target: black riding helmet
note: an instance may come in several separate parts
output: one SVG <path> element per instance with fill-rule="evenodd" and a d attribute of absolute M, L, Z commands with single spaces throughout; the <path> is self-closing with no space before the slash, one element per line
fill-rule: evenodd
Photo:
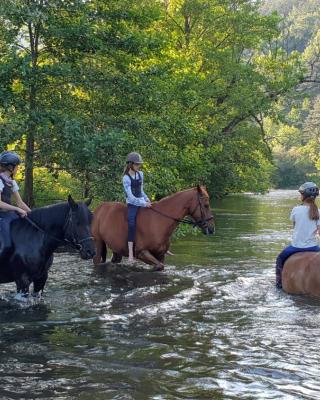
<path fill-rule="evenodd" d="M 21 163 L 21 159 L 20 158 L 16 153 L 9 151 L 5 151 L 0 154 L 0 165 L 3 167 L 7 167 L 10 171 L 14 169 L 15 167 Z"/>
<path fill-rule="evenodd" d="M 304 199 L 308 198 L 312 198 L 315 199 L 319 194 L 319 189 L 315 183 L 311 182 L 306 182 L 299 187 L 299 191 L 303 196 Z"/>

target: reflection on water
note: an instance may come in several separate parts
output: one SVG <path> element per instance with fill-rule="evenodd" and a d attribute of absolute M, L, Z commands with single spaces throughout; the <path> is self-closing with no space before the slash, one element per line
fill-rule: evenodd
<path fill-rule="evenodd" d="M 217 220 L 217 234 L 213 237 L 190 237 L 173 244 L 172 249 L 176 255 L 169 258 L 166 273 L 152 278 L 136 273 L 111 277 L 104 269 L 96 268 L 72 255 L 58 254 L 50 274 L 44 304 L 29 306 L 16 305 L 12 300 L 14 285 L 1 285 L 0 293 L 0 399 L 240 399 L 320 399 L 319 366 L 320 317 L 318 300 L 289 296 L 274 289 L 274 260 L 277 254 L 289 241 L 291 229 L 288 217 L 291 207 L 299 201 L 294 191 L 276 191 L 263 196 L 243 195 L 230 197 L 214 203 Z"/>

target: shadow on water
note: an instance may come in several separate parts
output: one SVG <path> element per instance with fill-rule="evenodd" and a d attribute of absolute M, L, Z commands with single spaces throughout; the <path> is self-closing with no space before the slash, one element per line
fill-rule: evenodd
<path fill-rule="evenodd" d="M 177 285 L 177 281 L 179 286 L 186 285 L 192 286 L 193 284 L 191 279 L 173 276 L 164 272 L 155 272 L 147 266 L 136 263 L 135 265 L 119 264 L 116 265 L 109 262 L 110 263 L 101 264 L 94 267 L 93 273 L 98 277 L 104 280 L 106 284 L 108 284 L 115 290 L 123 290 L 124 288 L 131 289 L 142 287 L 149 287 L 159 285 Z"/>
<path fill-rule="evenodd" d="M 17 302 L 12 299 L 8 300 L 0 299 L 0 324 L 15 322 L 19 321 L 19 323 L 31 323 L 41 321 L 45 321 L 50 311 L 46 304 L 32 304 L 31 302 L 28 304 L 22 304 Z"/>
<path fill-rule="evenodd" d="M 170 263 L 162 273 L 134 270 L 125 265 L 115 267 L 108 264 L 96 267 L 72 254 L 57 254 L 49 278 L 44 303 L 39 307 L 20 308 L 11 302 L 13 286 L 3 284 L 0 288 L 0 366 L 0 399 L 152 399 L 319 399 L 320 354 L 317 350 L 320 340 L 319 300 L 296 296 L 289 296 L 274 289 L 274 261 L 277 254 L 289 241 L 291 229 L 288 217 L 291 207 L 299 202 L 292 191 L 276 191 L 262 196 L 251 195 L 231 196 L 214 204 L 217 221 L 217 234 L 213 237 L 193 236 L 174 242 L 172 249 L 175 255 L 166 260 Z"/>

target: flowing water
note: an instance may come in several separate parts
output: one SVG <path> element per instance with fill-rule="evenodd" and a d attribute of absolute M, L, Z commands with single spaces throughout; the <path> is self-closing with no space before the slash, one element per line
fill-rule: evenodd
<path fill-rule="evenodd" d="M 134 273 L 122 276 L 108 273 L 105 268 L 94 268 L 90 262 L 80 261 L 76 255 L 58 254 L 49 276 L 44 303 L 32 306 L 16 304 L 13 300 L 14 284 L 0 285 L 0 399 L 156 399 L 320 399 L 320 302 L 313 299 L 287 295 L 274 288 L 274 258 L 290 238 L 289 211 L 298 201 L 297 193 L 290 191 L 275 191 L 265 195 L 242 195 L 229 197 L 213 204 L 217 219 L 217 232 L 214 237 L 194 236 L 175 242 L 171 249 L 176 255 L 167 259 L 166 274 Z"/>

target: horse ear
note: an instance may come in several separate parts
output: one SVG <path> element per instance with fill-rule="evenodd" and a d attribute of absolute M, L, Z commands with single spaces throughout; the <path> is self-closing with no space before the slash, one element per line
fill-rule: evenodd
<path fill-rule="evenodd" d="M 200 194 L 202 191 L 200 184 L 198 184 L 197 186 L 197 190 Z"/>
<path fill-rule="evenodd" d="M 76 209 L 78 207 L 77 203 L 73 200 L 72 196 L 69 193 L 68 197 L 68 201 L 69 205 L 71 208 L 72 209 Z"/>
<path fill-rule="evenodd" d="M 87 206 L 88 208 L 92 202 L 92 198 L 89 199 L 88 198 L 85 202 L 85 203 Z"/>

